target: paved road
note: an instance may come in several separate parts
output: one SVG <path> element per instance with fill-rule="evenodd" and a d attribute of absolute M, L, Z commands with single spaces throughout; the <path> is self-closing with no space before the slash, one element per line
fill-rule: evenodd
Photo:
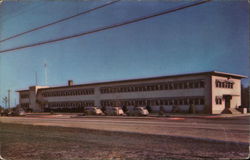
<path fill-rule="evenodd" d="M 139 133 L 161 135 L 165 135 L 185 137 L 189 137 L 221 141 L 227 141 L 241 143 L 249 143 L 249 129 L 250 127 L 249 116 L 244 117 L 210 118 L 203 119 L 201 118 L 194 118 L 186 117 L 182 118 L 174 117 L 176 118 L 158 117 L 139 118 L 123 117 L 75 117 L 71 115 L 31 115 L 24 117 L 0 117 L 0 122 L 9 123 L 16 123 L 38 125 L 71 127 L 92 129 L 112 131 L 130 132 Z"/>

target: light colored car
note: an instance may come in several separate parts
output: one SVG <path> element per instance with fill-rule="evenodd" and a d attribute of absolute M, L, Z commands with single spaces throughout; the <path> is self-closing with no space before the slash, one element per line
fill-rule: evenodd
<path fill-rule="evenodd" d="M 149 113 L 147 109 L 143 107 L 136 107 L 132 110 L 130 110 L 126 113 L 128 113 L 128 115 L 135 116 L 147 116 Z"/>
<path fill-rule="evenodd" d="M 11 116 L 13 114 L 12 110 L 8 109 L 6 109 L 1 112 L 1 116 Z"/>
<path fill-rule="evenodd" d="M 85 113 L 88 115 L 104 115 L 104 114 L 100 108 L 96 107 L 86 107 L 85 109 Z"/>
<path fill-rule="evenodd" d="M 105 113 L 106 111 L 106 115 L 114 116 L 125 115 L 125 114 L 122 109 L 121 107 L 107 107 Z"/>
<path fill-rule="evenodd" d="M 25 116 L 26 114 L 26 113 L 23 109 L 20 108 L 15 110 L 12 112 L 13 117 L 14 116 Z"/>

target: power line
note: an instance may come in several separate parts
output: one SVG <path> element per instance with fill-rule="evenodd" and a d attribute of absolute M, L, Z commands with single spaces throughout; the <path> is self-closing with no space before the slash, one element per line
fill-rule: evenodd
<path fill-rule="evenodd" d="M 61 41 L 68 39 L 69 39 L 86 35 L 91 34 L 102 31 L 118 27 L 141 21 L 151 18 L 152 18 L 166 14 L 180 10 L 203 4 L 204 3 L 211 1 L 212 0 L 205 0 L 201 1 L 187 5 L 182 6 L 172 9 L 163 11 L 153 14 L 150 15 L 137 18 L 123 22 L 111 25 L 106 26 L 92 30 L 85 32 L 73 35 L 67 36 L 61 38 L 45 41 L 21 46 L 4 50 L 0 50 L 0 54 L 1 53 L 18 50 L 22 49 L 27 48 L 33 47 L 50 43 Z"/>
<path fill-rule="evenodd" d="M 48 24 L 37 27 L 21 33 L 8 37 L 2 40 L 0 40 L 0 44 L 1 43 L 8 40 L 15 38 L 20 36 L 34 31 L 39 30 L 46 27 L 62 22 L 84 14 L 86 14 L 93 11 L 107 6 L 115 3 L 121 1 L 119 0 L 115 0 L 117 1 L 112 1 L 110 2 L 99 6 L 79 13 L 65 18 L 52 22 Z"/>

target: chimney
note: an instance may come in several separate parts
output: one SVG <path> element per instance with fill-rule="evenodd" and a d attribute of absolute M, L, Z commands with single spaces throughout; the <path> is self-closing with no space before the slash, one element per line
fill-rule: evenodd
<path fill-rule="evenodd" d="M 68 80 L 68 86 L 73 86 L 73 80 Z"/>

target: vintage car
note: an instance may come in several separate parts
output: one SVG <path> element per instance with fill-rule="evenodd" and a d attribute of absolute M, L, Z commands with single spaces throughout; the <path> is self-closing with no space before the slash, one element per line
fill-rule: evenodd
<path fill-rule="evenodd" d="M 125 115 L 125 114 L 122 109 L 121 107 L 106 107 L 106 112 L 105 110 L 106 115 L 112 116 L 116 116 Z"/>
<path fill-rule="evenodd" d="M 9 116 L 13 113 L 8 109 L 3 110 L 1 112 L 1 116 Z"/>
<path fill-rule="evenodd" d="M 13 109 L 12 115 L 15 116 L 25 116 L 26 115 L 26 111 L 25 113 L 24 109 L 20 108 L 17 108 Z"/>
<path fill-rule="evenodd" d="M 96 107 L 86 107 L 85 110 L 85 114 L 88 115 L 104 115 L 104 114 L 100 108 Z"/>
<path fill-rule="evenodd" d="M 147 116 L 149 113 L 147 109 L 143 107 L 136 107 L 132 110 L 129 110 L 127 113 L 128 115 L 133 116 Z"/>

